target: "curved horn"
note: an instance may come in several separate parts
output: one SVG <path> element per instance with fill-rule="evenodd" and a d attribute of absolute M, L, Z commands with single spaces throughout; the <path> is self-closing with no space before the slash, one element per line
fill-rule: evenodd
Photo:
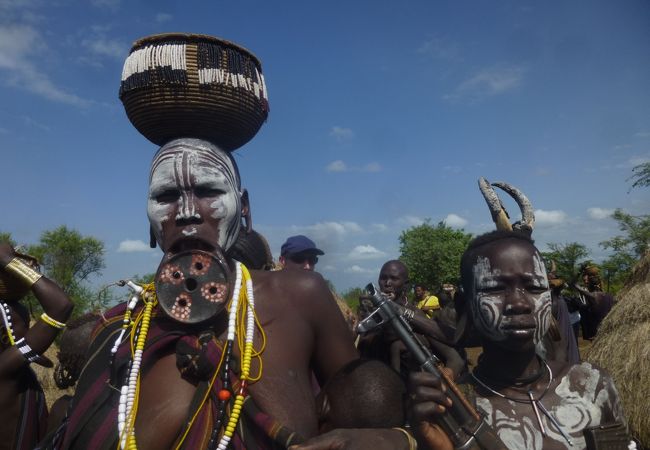
<path fill-rule="evenodd" d="M 535 220 L 533 207 L 531 203 L 524 193 L 517 188 L 505 182 L 496 182 L 491 185 L 498 187 L 508 193 L 517 203 L 520 209 L 522 216 L 521 226 L 524 226 L 528 228 L 532 231 L 534 227 Z"/>
<path fill-rule="evenodd" d="M 478 181 L 479 187 L 482 194 L 485 199 L 492 216 L 493 221 L 496 225 L 497 230 L 501 230 L 512 231 L 512 227 L 507 212 L 498 196 L 488 181 L 484 177 L 480 177 Z"/>

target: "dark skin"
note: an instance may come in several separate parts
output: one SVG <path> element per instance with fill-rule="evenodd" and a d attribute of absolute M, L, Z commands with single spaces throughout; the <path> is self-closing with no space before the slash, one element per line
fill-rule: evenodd
<path fill-rule="evenodd" d="M 19 401 L 18 376 L 21 370 L 27 362 L 16 346 L 3 346 L 0 355 L 0 436 L 1 442 L 13 442 L 19 417 L 18 416 L 20 409 Z M 45 277 L 41 277 L 31 288 L 34 295 L 49 316 L 61 322 L 66 322 L 72 312 L 73 304 L 58 285 Z M 59 331 L 39 319 L 31 328 L 16 311 L 15 304 L 8 303 L 11 310 L 12 325 L 15 339 L 25 338 L 30 347 L 38 354 L 43 354 L 53 342 Z M 14 249 L 10 245 L 2 243 L 0 247 L 0 271 L 5 271 L 4 267 L 16 256 Z"/>
<path fill-rule="evenodd" d="M 287 270 L 283 271 L 252 271 L 257 316 L 266 336 L 266 348 L 263 355 L 263 374 L 260 380 L 249 386 L 249 392 L 261 410 L 307 439 L 318 434 L 318 420 L 310 378 L 313 372 L 321 385 L 345 364 L 358 357 L 350 332 L 323 278 L 318 274 L 305 270 Z M 197 386 L 182 378 L 176 366 L 176 354 L 169 354 L 161 357 L 143 376 L 139 399 L 140 405 L 135 425 L 138 448 L 146 450 L 169 449 L 178 437 Z M 214 249 L 213 243 L 220 242 L 219 225 L 221 220 L 238 220 L 249 213 L 248 197 L 242 197 L 242 211 L 229 219 L 215 217 L 213 206 L 221 196 L 240 195 L 225 188 L 217 190 L 198 189 L 192 178 L 187 185 L 175 188 L 188 191 L 178 192 L 168 189 L 161 193 L 162 197 L 151 200 L 165 205 L 167 218 L 153 226 L 161 225 L 162 238 L 158 243 L 163 250 L 171 254 L 194 248 L 210 251 Z M 311 441 L 305 448 L 322 450 L 338 448 L 361 449 L 368 448 L 366 439 L 376 439 L 375 435 L 380 434 L 386 442 L 376 450 L 408 448 L 404 437 L 392 430 L 368 430 L 352 435 L 346 430 L 335 430 L 326 435 L 326 440 Z M 224 311 L 214 319 L 213 328 L 222 339 L 226 338 L 227 318 Z M 192 201 L 191 207 L 197 214 L 190 218 L 178 214 L 182 198 Z M 254 358 L 250 374 L 258 374 L 258 363 Z M 261 347 L 261 337 L 257 333 L 254 340 L 256 349 Z M 235 353 L 239 356 L 238 349 L 234 346 Z"/>
<path fill-rule="evenodd" d="M 545 392 L 543 404 L 549 410 L 568 406 L 562 394 L 567 391 L 555 392 L 561 381 L 573 393 L 586 399 L 584 403 L 572 402 L 578 413 L 605 424 L 619 419 L 609 403 L 605 402 L 598 414 L 593 414 L 593 405 L 590 400 L 592 394 L 585 392 L 584 377 L 599 379 L 598 389 L 615 403 L 614 394 L 609 391 L 611 382 L 603 381 L 602 374 L 598 368 L 588 368 L 581 372 L 571 370 L 572 366 L 563 361 L 548 362 L 553 374 L 548 391 L 549 377 L 535 351 L 534 329 L 529 330 L 528 325 L 535 322 L 535 307 L 547 294 L 540 292 L 542 283 L 537 282 L 529 275 L 535 273 L 535 258 L 538 252 L 532 244 L 515 239 L 502 239 L 479 247 L 480 255 L 490 260 L 492 273 L 498 275 L 491 278 L 492 283 L 482 283 L 476 278 L 463 280 L 464 292 L 471 297 L 462 301 L 475 303 L 481 294 L 489 294 L 501 308 L 500 313 L 504 319 L 503 323 L 515 324 L 512 328 L 506 327 L 501 330 L 502 339 L 482 332 L 483 351 L 477 369 L 473 372 L 483 381 L 502 394 L 514 398 L 525 398 L 529 389 L 537 399 Z M 435 449 L 452 449 L 451 442 L 434 422 L 450 404 L 450 400 L 444 393 L 439 379 L 430 373 L 412 373 L 409 388 L 413 403 L 411 409 L 412 423 L 419 424 L 416 429 L 422 448 Z M 529 423 L 533 433 L 539 433 L 538 423 L 530 403 L 513 403 L 492 393 L 471 379 L 467 378 L 475 387 L 479 399 L 488 399 L 491 411 L 507 411 L 505 417 L 515 416 L 508 425 L 518 432 L 523 429 L 525 422 Z M 544 449 L 566 449 L 566 443 L 561 436 L 543 438 L 538 434 Z M 543 376 L 515 387 L 514 380 L 521 380 L 541 372 Z M 581 429 L 571 430 L 567 427 L 574 442 L 581 437 Z"/>

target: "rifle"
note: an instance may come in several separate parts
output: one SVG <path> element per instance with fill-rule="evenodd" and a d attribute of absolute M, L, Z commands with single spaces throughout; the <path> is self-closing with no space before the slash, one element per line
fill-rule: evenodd
<path fill-rule="evenodd" d="M 366 287 L 375 309 L 370 315 L 358 324 L 357 331 L 362 334 L 369 332 L 379 327 L 390 324 L 413 357 L 424 371 L 437 375 L 447 388 L 446 394 L 452 401 L 452 406 L 448 408 L 446 413 L 440 416 L 439 424 L 452 441 L 455 449 L 460 450 L 472 449 L 507 450 L 506 446 L 477 410 L 471 405 L 453 381 L 445 372 L 440 370 L 441 360 L 418 340 L 408 322 L 399 312 L 398 306 L 383 295 L 370 283 Z"/>

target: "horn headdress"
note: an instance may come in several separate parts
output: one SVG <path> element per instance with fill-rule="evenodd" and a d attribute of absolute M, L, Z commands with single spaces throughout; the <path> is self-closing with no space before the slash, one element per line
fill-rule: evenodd
<path fill-rule="evenodd" d="M 533 207 L 530 201 L 522 191 L 508 183 L 502 182 L 489 183 L 483 176 L 478 181 L 479 187 L 490 211 L 497 230 L 514 231 L 529 235 L 532 234 L 535 220 Z M 510 221 L 510 217 L 503 203 L 492 186 L 500 188 L 512 197 L 520 208 L 522 220 L 512 223 Z"/>

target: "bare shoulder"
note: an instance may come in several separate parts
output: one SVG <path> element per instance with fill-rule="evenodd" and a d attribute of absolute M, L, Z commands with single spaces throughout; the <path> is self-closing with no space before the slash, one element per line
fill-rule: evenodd
<path fill-rule="evenodd" d="M 318 273 L 302 270 L 282 270 L 280 271 L 255 271 L 251 272 L 256 290 L 265 298 L 269 298 L 269 301 L 286 303 L 295 308 L 317 308 L 320 303 L 335 303 L 325 279 Z"/>

